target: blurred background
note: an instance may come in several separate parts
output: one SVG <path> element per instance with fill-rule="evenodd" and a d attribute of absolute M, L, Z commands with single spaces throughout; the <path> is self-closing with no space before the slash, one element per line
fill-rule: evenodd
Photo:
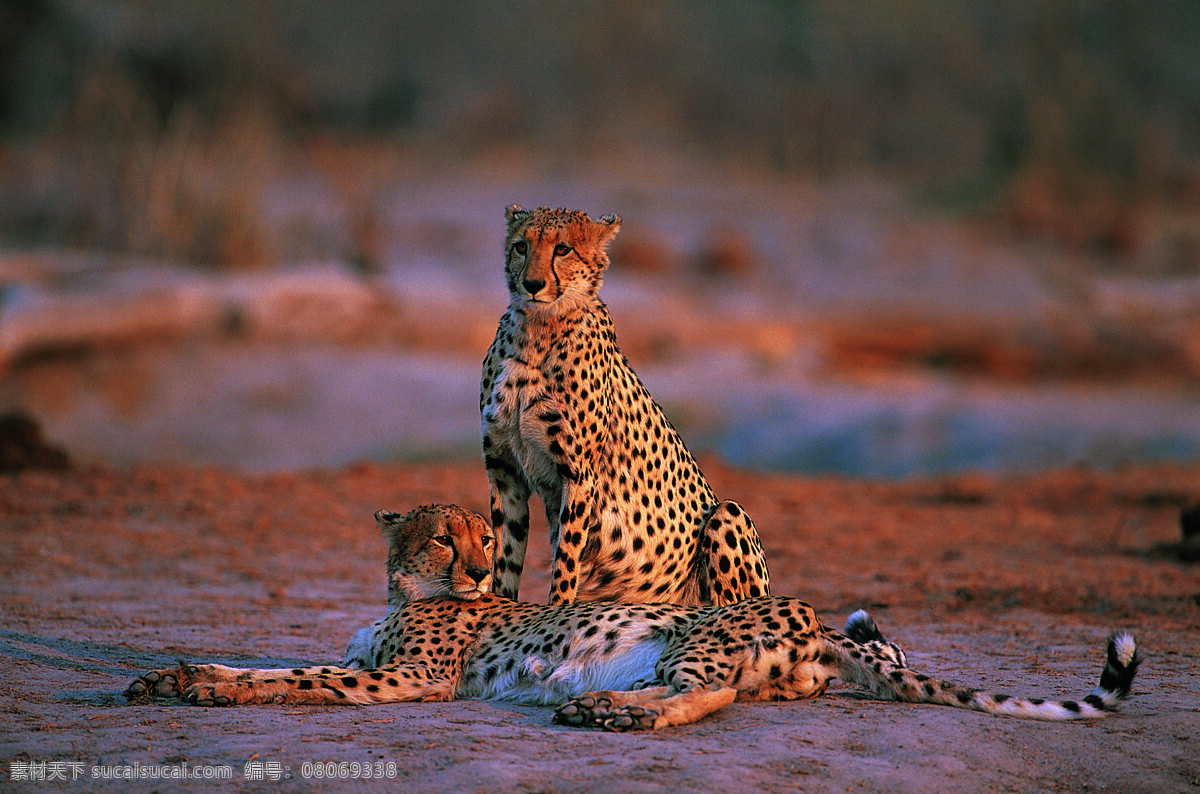
<path fill-rule="evenodd" d="M 696 452 L 748 467 L 875 477 L 1197 459 L 1200 448 L 1200 5 L 1191 0 L 783 2 L 456 2 L 241 0 L 1 0 L 0 5 L 0 411 L 28 416 L 76 462 L 217 464 L 252 471 L 478 455 L 478 368 L 507 301 L 502 274 L 503 206 L 565 206 L 624 217 L 604 295 L 629 359 Z"/>

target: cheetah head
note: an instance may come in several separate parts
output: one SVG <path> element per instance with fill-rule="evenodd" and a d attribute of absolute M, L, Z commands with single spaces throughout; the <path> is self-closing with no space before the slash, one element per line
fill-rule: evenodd
<path fill-rule="evenodd" d="M 388 590 L 389 612 L 407 601 L 444 596 L 472 600 L 489 591 L 492 581 L 492 569 L 495 538 L 490 526 L 480 514 L 455 506 L 434 505 L 419 507 L 404 515 L 381 509 L 374 516 L 389 545 L 388 567 Z"/>
<path fill-rule="evenodd" d="M 621 218 L 610 214 L 595 220 L 583 212 L 543 207 L 531 211 L 514 204 L 506 209 L 508 228 L 505 248 L 507 285 L 513 302 L 528 311 L 566 313 L 596 298 L 602 282 L 603 274 L 609 263 L 607 248 L 620 229 Z"/>

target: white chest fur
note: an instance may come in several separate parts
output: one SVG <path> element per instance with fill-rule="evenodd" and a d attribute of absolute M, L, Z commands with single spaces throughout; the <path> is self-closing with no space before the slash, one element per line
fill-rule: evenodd
<path fill-rule="evenodd" d="M 540 369 L 521 360 L 512 358 L 504 360 L 482 417 L 484 432 L 493 442 L 511 453 L 528 479 L 545 497 L 544 488 L 559 487 L 558 469 L 550 451 L 553 440 L 547 432 L 547 422 L 541 417 L 560 408 L 545 388 L 545 377 Z"/>

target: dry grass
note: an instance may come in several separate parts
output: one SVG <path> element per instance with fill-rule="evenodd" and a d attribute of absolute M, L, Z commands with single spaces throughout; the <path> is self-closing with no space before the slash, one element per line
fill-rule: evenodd
<path fill-rule="evenodd" d="M 1158 243 L 1157 212 L 1183 213 L 1194 227 L 1200 214 L 1200 90 L 1192 55 L 1200 41 L 1200 11 L 1185 3 L 999 3 L 949 7 L 936 0 L 876 3 L 868 14 L 843 4 L 753 4 L 735 9 L 721 3 L 610 4 L 567 12 L 520 0 L 499 16 L 491 3 L 463 3 L 449 16 L 416 3 L 359 0 L 349 15 L 338 5 L 298 8 L 281 0 L 239 3 L 172 0 L 151 13 L 130 0 L 102 20 L 89 5 L 63 1 L 36 17 L 5 20 L 12 57 L 0 60 L 0 130 L 11 127 L 0 147 L 0 232 L 11 241 L 99 248 L 222 266 L 251 267 L 313 255 L 344 257 L 368 269 L 378 264 L 386 230 L 374 195 L 400 140 L 438 162 L 535 152 L 540 163 L 620 151 L 634 174 L 641 155 L 714 158 L 803 177 L 866 169 L 911 178 L 955 211 L 983 211 L 1017 234 L 1133 262 Z M 265 196 L 296 175 L 317 173 L 333 195 L 335 220 L 295 241 L 304 223 L 281 223 L 262 212 Z M 19 135 L 4 115 L 4 84 L 59 85 L 32 100 L 55 109 Z M 753 251 L 731 238 L 715 242 L 710 262 L 718 271 L 753 268 Z M 365 168 L 361 146 L 331 157 L 330 134 L 390 141 Z M 1182 274 L 1200 272 L 1195 233 L 1170 254 Z M 524 46 L 525 20 L 537 15 L 554 32 L 537 47 Z M 649 266 L 670 269 L 661 252 L 643 250 Z M 62 60 L 68 64 L 50 79 L 43 72 Z"/>
<path fill-rule="evenodd" d="M 6 226 L 24 225 L 30 236 L 81 247 L 121 251 L 154 258 L 237 267 L 260 266 L 273 258 L 278 245 L 259 218 L 265 193 L 280 173 L 281 133 L 274 119 L 247 102 L 216 118 L 207 118 L 196 108 L 185 106 L 160 123 L 150 95 L 113 59 L 100 59 L 88 71 L 71 106 L 47 134 L 26 145 L 24 162 L 6 176 L 24 184 L 29 192 L 20 218 L 5 218 Z"/>

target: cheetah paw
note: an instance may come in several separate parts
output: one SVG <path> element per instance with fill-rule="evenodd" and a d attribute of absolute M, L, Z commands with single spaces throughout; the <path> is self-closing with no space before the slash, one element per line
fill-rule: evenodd
<path fill-rule="evenodd" d="M 559 724 L 578 727 L 582 726 L 601 727 L 605 720 L 613 716 L 612 705 L 608 699 L 590 694 L 586 694 L 572 699 L 561 705 L 555 710 L 554 721 Z"/>
<path fill-rule="evenodd" d="M 162 669 L 149 671 L 141 675 L 128 685 L 124 693 L 127 699 L 131 701 L 153 698 L 173 698 L 182 696 L 181 678 L 180 671 L 176 669 Z"/>
<path fill-rule="evenodd" d="M 638 705 L 627 705 L 615 711 L 602 721 L 602 727 L 606 730 L 616 732 L 653 729 L 659 716 L 658 712 Z"/>
<path fill-rule="evenodd" d="M 228 706 L 233 704 L 233 700 L 229 697 L 221 694 L 217 691 L 217 686 L 213 684 L 194 684 L 183 695 L 184 700 L 193 705 L 209 707 L 218 706 Z"/>

